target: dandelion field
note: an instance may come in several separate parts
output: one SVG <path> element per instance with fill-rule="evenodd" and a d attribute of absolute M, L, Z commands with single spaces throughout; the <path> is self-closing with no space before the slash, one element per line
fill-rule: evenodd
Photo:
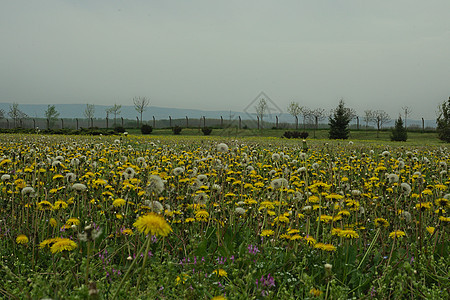
<path fill-rule="evenodd" d="M 164 137 L 124 136 L 118 137 L 60 137 L 37 135 L 1 135 L 0 140 L 0 295 L 7 299 L 217 299 L 384 299 L 449 299 L 449 264 L 450 180 L 447 166 L 450 162 L 448 151 L 443 145 L 430 146 L 386 145 L 358 142 L 308 141 L 308 150 L 299 142 L 274 138 Z"/>

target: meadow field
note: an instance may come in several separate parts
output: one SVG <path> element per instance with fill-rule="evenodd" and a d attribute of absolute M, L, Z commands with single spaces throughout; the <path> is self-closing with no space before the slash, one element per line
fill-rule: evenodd
<path fill-rule="evenodd" d="M 216 136 L 167 135 L 75 136 L 24 135 L 4 134 L 0 136 L 0 296 L 6 299 L 446 299 L 450 297 L 449 269 L 450 175 L 447 170 L 450 160 L 447 145 L 426 136 L 404 143 L 389 142 L 385 136 L 378 140 L 364 135 L 351 141 L 332 141 L 324 139 L 293 140 L 276 137 Z"/>

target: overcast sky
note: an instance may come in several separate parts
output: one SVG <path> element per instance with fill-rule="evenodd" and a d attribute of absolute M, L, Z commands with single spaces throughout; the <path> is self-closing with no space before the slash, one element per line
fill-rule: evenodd
<path fill-rule="evenodd" d="M 437 106 L 450 97 L 450 1 L 394 0 L 384 1 L 340 0 L 318 1 L 229 1 L 184 1 L 42 0 L 36 1 L 0 0 L 0 102 L 52 104 L 71 103 L 113 104 L 132 105 L 133 96 L 145 96 L 151 98 L 151 106 L 243 111 L 262 90 L 267 94 L 276 106 L 285 112 L 289 102 L 295 101 L 309 108 L 335 108 L 341 98 L 361 115 L 365 109 L 383 109 L 395 118 L 404 106 L 412 108 L 412 118 L 435 119 Z"/>

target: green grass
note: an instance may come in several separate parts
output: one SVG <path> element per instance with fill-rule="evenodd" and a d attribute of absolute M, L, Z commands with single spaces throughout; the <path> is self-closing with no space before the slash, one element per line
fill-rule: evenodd
<path fill-rule="evenodd" d="M 412 131 L 408 132 L 408 138 L 407 142 L 390 142 L 391 130 L 386 130 L 380 131 L 377 136 L 377 130 L 351 130 L 350 133 L 349 141 L 368 141 L 381 142 L 396 145 L 433 145 L 446 144 L 438 139 L 436 132 L 427 131 L 425 132 Z M 235 138 L 250 137 L 268 137 L 281 138 L 286 129 L 265 129 L 261 130 L 251 129 L 245 129 L 228 128 L 224 129 L 213 129 L 211 136 Z M 307 130 L 309 134 L 308 140 L 328 140 L 328 129 L 320 129 L 315 132 L 312 130 Z M 204 136 L 201 130 L 197 128 L 184 128 L 179 136 Z M 174 135 L 171 129 L 165 128 L 167 129 L 154 129 L 151 135 L 158 136 L 163 136 Z M 127 129 L 130 135 L 141 135 L 140 129 Z"/>

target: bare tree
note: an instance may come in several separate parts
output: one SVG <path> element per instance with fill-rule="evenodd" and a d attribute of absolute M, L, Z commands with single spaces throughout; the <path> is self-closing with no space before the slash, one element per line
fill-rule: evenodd
<path fill-rule="evenodd" d="M 306 124 L 309 118 L 310 120 L 311 116 L 311 111 L 310 109 L 306 107 L 302 107 L 301 109 L 301 113 L 303 118 L 303 127 L 304 131 L 306 128 Z"/>
<path fill-rule="evenodd" d="M 315 126 L 314 127 L 314 139 L 315 137 L 315 132 L 318 128 L 318 124 L 320 120 L 321 122 L 325 117 L 325 109 L 321 108 L 316 108 L 318 109 L 311 110 L 310 114 L 314 121 Z"/>
<path fill-rule="evenodd" d="M 259 117 L 261 124 L 261 128 L 263 128 L 263 118 L 265 113 L 268 108 L 268 106 L 267 101 L 263 98 L 262 98 L 255 107 L 258 118 Z"/>
<path fill-rule="evenodd" d="M 379 132 L 383 127 L 383 125 L 389 122 L 390 122 L 390 116 L 385 111 L 381 110 L 377 110 L 373 112 L 373 117 L 372 121 L 376 124 L 377 128 L 377 137 L 379 137 Z"/>
<path fill-rule="evenodd" d="M 373 111 L 371 110 L 366 110 L 364 111 L 364 115 L 363 119 L 366 124 L 366 129 L 368 129 L 368 124 L 372 122 L 373 120 Z"/>
<path fill-rule="evenodd" d="M 87 119 L 91 119 L 94 118 L 95 109 L 95 105 L 93 104 L 86 104 L 86 107 L 84 111 L 84 115 Z"/>
<path fill-rule="evenodd" d="M 116 125 L 117 114 L 118 115 L 120 115 L 121 111 L 121 109 L 122 105 L 117 105 L 115 102 L 114 106 L 113 106 L 108 109 L 107 110 L 108 115 L 110 113 L 114 115 L 114 125 Z"/>
<path fill-rule="evenodd" d="M 302 107 L 296 102 L 291 102 L 288 107 L 287 109 L 289 113 L 290 114 L 295 117 L 296 123 L 296 129 L 298 129 L 298 117 L 302 112 Z"/>
<path fill-rule="evenodd" d="M 146 109 L 150 102 L 150 99 L 146 97 L 134 97 L 133 100 L 133 104 L 134 102 L 135 109 L 140 115 L 140 123 L 142 126 L 142 117 L 143 113 Z"/>
<path fill-rule="evenodd" d="M 407 116 L 411 114 L 412 111 L 410 107 L 409 106 L 406 106 L 402 107 L 402 109 L 404 113 L 405 118 L 404 119 L 404 126 L 406 130 L 407 128 Z"/>
<path fill-rule="evenodd" d="M 19 104 L 17 103 L 13 103 L 10 105 L 10 109 L 8 113 L 8 116 L 12 118 L 14 122 L 14 127 L 16 127 L 19 120 L 23 118 L 28 118 L 28 115 L 19 109 Z"/>

